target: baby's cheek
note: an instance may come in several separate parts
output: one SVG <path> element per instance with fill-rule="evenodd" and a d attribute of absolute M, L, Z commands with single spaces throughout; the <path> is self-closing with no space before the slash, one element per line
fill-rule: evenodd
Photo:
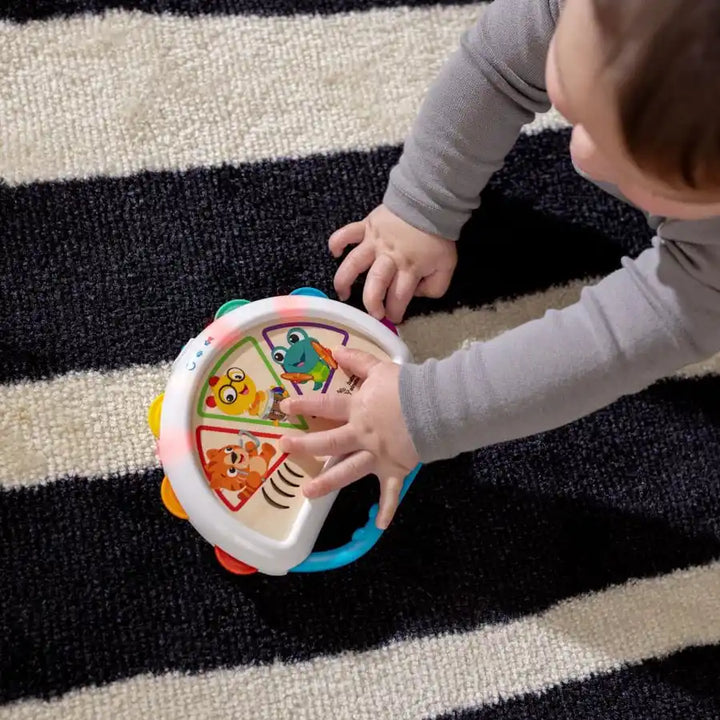
<path fill-rule="evenodd" d="M 575 126 L 571 135 L 570 150 L 571 157 L 574 164 L 581 171 L 588 174 L 592 174 L 594 150 L 594 146 L 581 126 Z"/>
<path fill-rule="evenodd" d="M 611 182 L 613 174 L 612 170 L 604 160 L 591 138 L 587 133 L 582 126 L 575 126 L 571 137 L 570 148 L 571 157 L 574 164 L 580 171 L 597 181 L 602 181 Z"/>

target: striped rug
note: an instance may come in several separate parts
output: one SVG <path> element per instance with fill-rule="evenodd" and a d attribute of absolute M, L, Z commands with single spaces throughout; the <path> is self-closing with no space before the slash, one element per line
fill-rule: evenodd
<path fill-rule="evenodd" d="M 326 238 L 341 224 L 361 217 L 381 199 L 388 172 L 427 85 L 483 5 L 359 0 L 1 0 L 0 16 L 0 720 L 108 718 L 310 720 L 470 718 L 477 720 L 648 720 L 720 718 L 720 366 L 717 358 L 683 372 L 566 428 L 425 467 L 380 544 L 360 562 L 328 574 L 276 578 L 231 576 L 216 564 L 209 546 L 159 504 L 160 472 L 145 423 L 146 405 L 163 387 L 172 358 L 226 299 L 259 298 L 311 284 L 330 291 L 335 263 L 325 251 Z M 418 359 L 446 355 L 469 340 L 485 338 L 576 299 L 580 288 L 646 247 L 651 235 L 641 216 L 577 177 L 568 161 L 568 128 L 551 112 L 527 127 L 461 238 L 459 271 L 445 299 L 414 302 L 402 333 Z M 318 543 L 337 545 L 363 519 L 377 490 L 369 479 L 342 493 Z"/>

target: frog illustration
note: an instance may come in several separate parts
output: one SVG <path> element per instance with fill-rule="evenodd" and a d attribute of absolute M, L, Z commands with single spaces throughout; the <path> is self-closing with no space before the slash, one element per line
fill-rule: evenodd
<path fill-rule="evenodd" d="M 338 365 L 329 349 L 325 347 L 316 339 L 309 336 L 305 330 L 296 327 L 289 330 L 287 334 L 288 347 L 276 346 L 272 352 L 273 360 L 282 366 L 284 372 L 280 375 L 284 379 L 299 384 L 312 381 L 314 390 L 320 390 L 328 378 L 332 370 L 337 369 Z"/>

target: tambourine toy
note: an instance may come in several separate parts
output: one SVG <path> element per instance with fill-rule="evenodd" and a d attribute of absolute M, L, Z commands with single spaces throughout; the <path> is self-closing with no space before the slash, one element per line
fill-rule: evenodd
<path fill-rule="evenodd" d="M 219 308 L 212 323 L 187 343 L 174 363 L 164 393 L 153 400 L 148 412 L 148 423 L 157 440 L 157 452 L 164 471 L 160 495 L 170 513 L 188 521 L 213 548 L 220 564 L 232 573 L 243 575 L 259 572 L 270 575 L 329 570 L 353 562 L 371 549 L 383 533 L 375 525 L 378 505 L 372 505 L 366 525 L 356 530 L 347 544 L 331 550 L 311 552 L 338 491 L 312 501 L 304 497 L 302 487 L 337 459 L 285 453 L 280 450 L 281 437 L 327 429 L 335 424 L 322 418 L 285 415 L 280 408 L 283 398 L 318 393 L 354 393 L 359 386 L 359 378 L 346 376 L 332 354 L 340 346 L 362 350 L 384 360 L 405 363 L 411 360 L 409 351 L 389 322 L 376 320 L 364 312 L 328 298 L 318 290 L 304 287 L 289 294 L 255 301 L 233 300 Z M 403 481 L 401 501 L 420 468 L 419 464 Z"/>

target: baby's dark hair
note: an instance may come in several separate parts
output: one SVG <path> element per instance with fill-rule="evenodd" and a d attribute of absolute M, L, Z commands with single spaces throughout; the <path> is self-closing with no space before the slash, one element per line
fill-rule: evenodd
<path fill-rule="evenodd" d="M 720 190 L 720 0 L 592 0 L 598 22 L 608 47 L 609 70 L 616 75 L 619 89 L 619 109 L 621 129 L 630 154 L 641 169 L 674 186 L 707 191 Z"/>

